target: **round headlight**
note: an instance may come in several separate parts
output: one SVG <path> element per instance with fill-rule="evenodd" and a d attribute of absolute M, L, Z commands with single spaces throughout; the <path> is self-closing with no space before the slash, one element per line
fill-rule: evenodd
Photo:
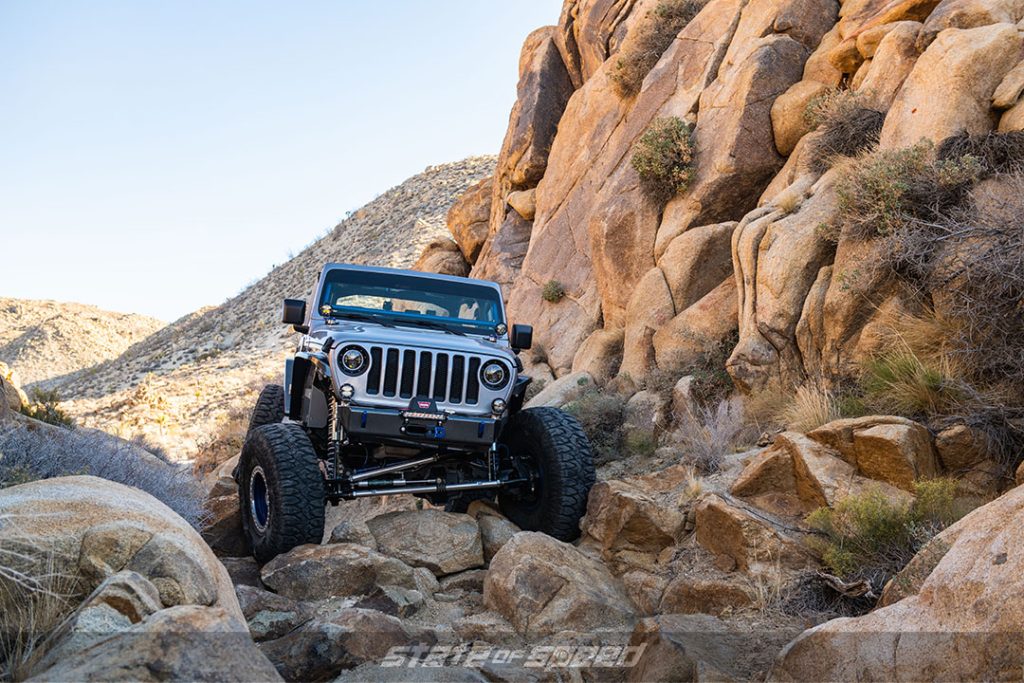
<path fill-rule="evenodd" d="M 345 374 L 352 376 L 356 376 L 363 373 L 367 368 L 369 364 L 368 354 L 365 350 L 357 346 L 350 346 L 344 348 L 340 351 L 338 356 L 341 369 Z"/>
<path fill-rule="evenodd" d="M 509 373 L 505 365 L 497 361 L 490 361 L 481 367 L 481 380 L 489 389 L 496 390 L 500 389 L 507 385 L 510 378 Z"/>

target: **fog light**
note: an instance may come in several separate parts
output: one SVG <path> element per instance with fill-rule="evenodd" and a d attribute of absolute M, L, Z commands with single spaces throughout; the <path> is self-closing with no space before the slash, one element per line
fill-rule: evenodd
<path fill-rule="evenodd" d="M 494 328 L 496 335 L 500 336 L 504 336 L 507 331 L 507 326 L 502 323 L 498 323 Z"/>
<path fill-rule="evenodd" d="M 353 386 L 349 384 L 345 384 L 340 387 L 340 395 L 342 399 L 346 400 L 350 400 L 353 396 L 355 391 Z"/>
<path fill-rule="evenodd" d="M 495 415 L 499 415 L 505 411 L 506 407 L 506 401 L 502 399 L 496 399 L 491 403 L 492 411 Z"/>

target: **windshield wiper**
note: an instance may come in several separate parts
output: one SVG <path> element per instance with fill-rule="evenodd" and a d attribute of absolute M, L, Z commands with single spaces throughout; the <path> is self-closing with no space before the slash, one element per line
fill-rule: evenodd
<path fill-rule="evenodd" d="M 347 320 L 354 320 L 373 323 L 392 328 L 396 327 L 394 323 L 383 318 L 368 314 L 348 312 L 340 314 L 335 314 L 332 309 L 331 317 Z"/>
<path fill-rule="evenodd" d="M 443 331 L 455 335 L 462 336 L 466 336 L 465 332 L 450 328 L 442 324 L 427 320 L 410 319 L 400 321 L 400 324 L 408 324 Z"/>

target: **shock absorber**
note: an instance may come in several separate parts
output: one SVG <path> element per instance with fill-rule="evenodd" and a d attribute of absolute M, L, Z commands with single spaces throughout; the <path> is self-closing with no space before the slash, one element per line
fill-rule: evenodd
<path fill-rule="evenodd" d="M 328 417 L 327 424 L 327 460 L 331 468 L 331 478 L 338 478 L 340 475 L 340 435 L 338 432 L 338 412 L 336 399 L 332 391 L 327 391 L 327 398 Z"/>

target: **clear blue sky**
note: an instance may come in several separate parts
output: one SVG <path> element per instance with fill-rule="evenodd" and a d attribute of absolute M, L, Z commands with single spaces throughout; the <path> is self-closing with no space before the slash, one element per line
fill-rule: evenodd
<path fill-rule="evenodd" d="M 0 0 L 0 296 L 76 301 L 171 320 L 201 306 L 220 303 L 336 223 L 348 212 L 431 164 L 498 151 L 514 98 L 519 48 L 530 30 L 557 21 L 561 0 L 279 1 L 239 0 Z"/>

